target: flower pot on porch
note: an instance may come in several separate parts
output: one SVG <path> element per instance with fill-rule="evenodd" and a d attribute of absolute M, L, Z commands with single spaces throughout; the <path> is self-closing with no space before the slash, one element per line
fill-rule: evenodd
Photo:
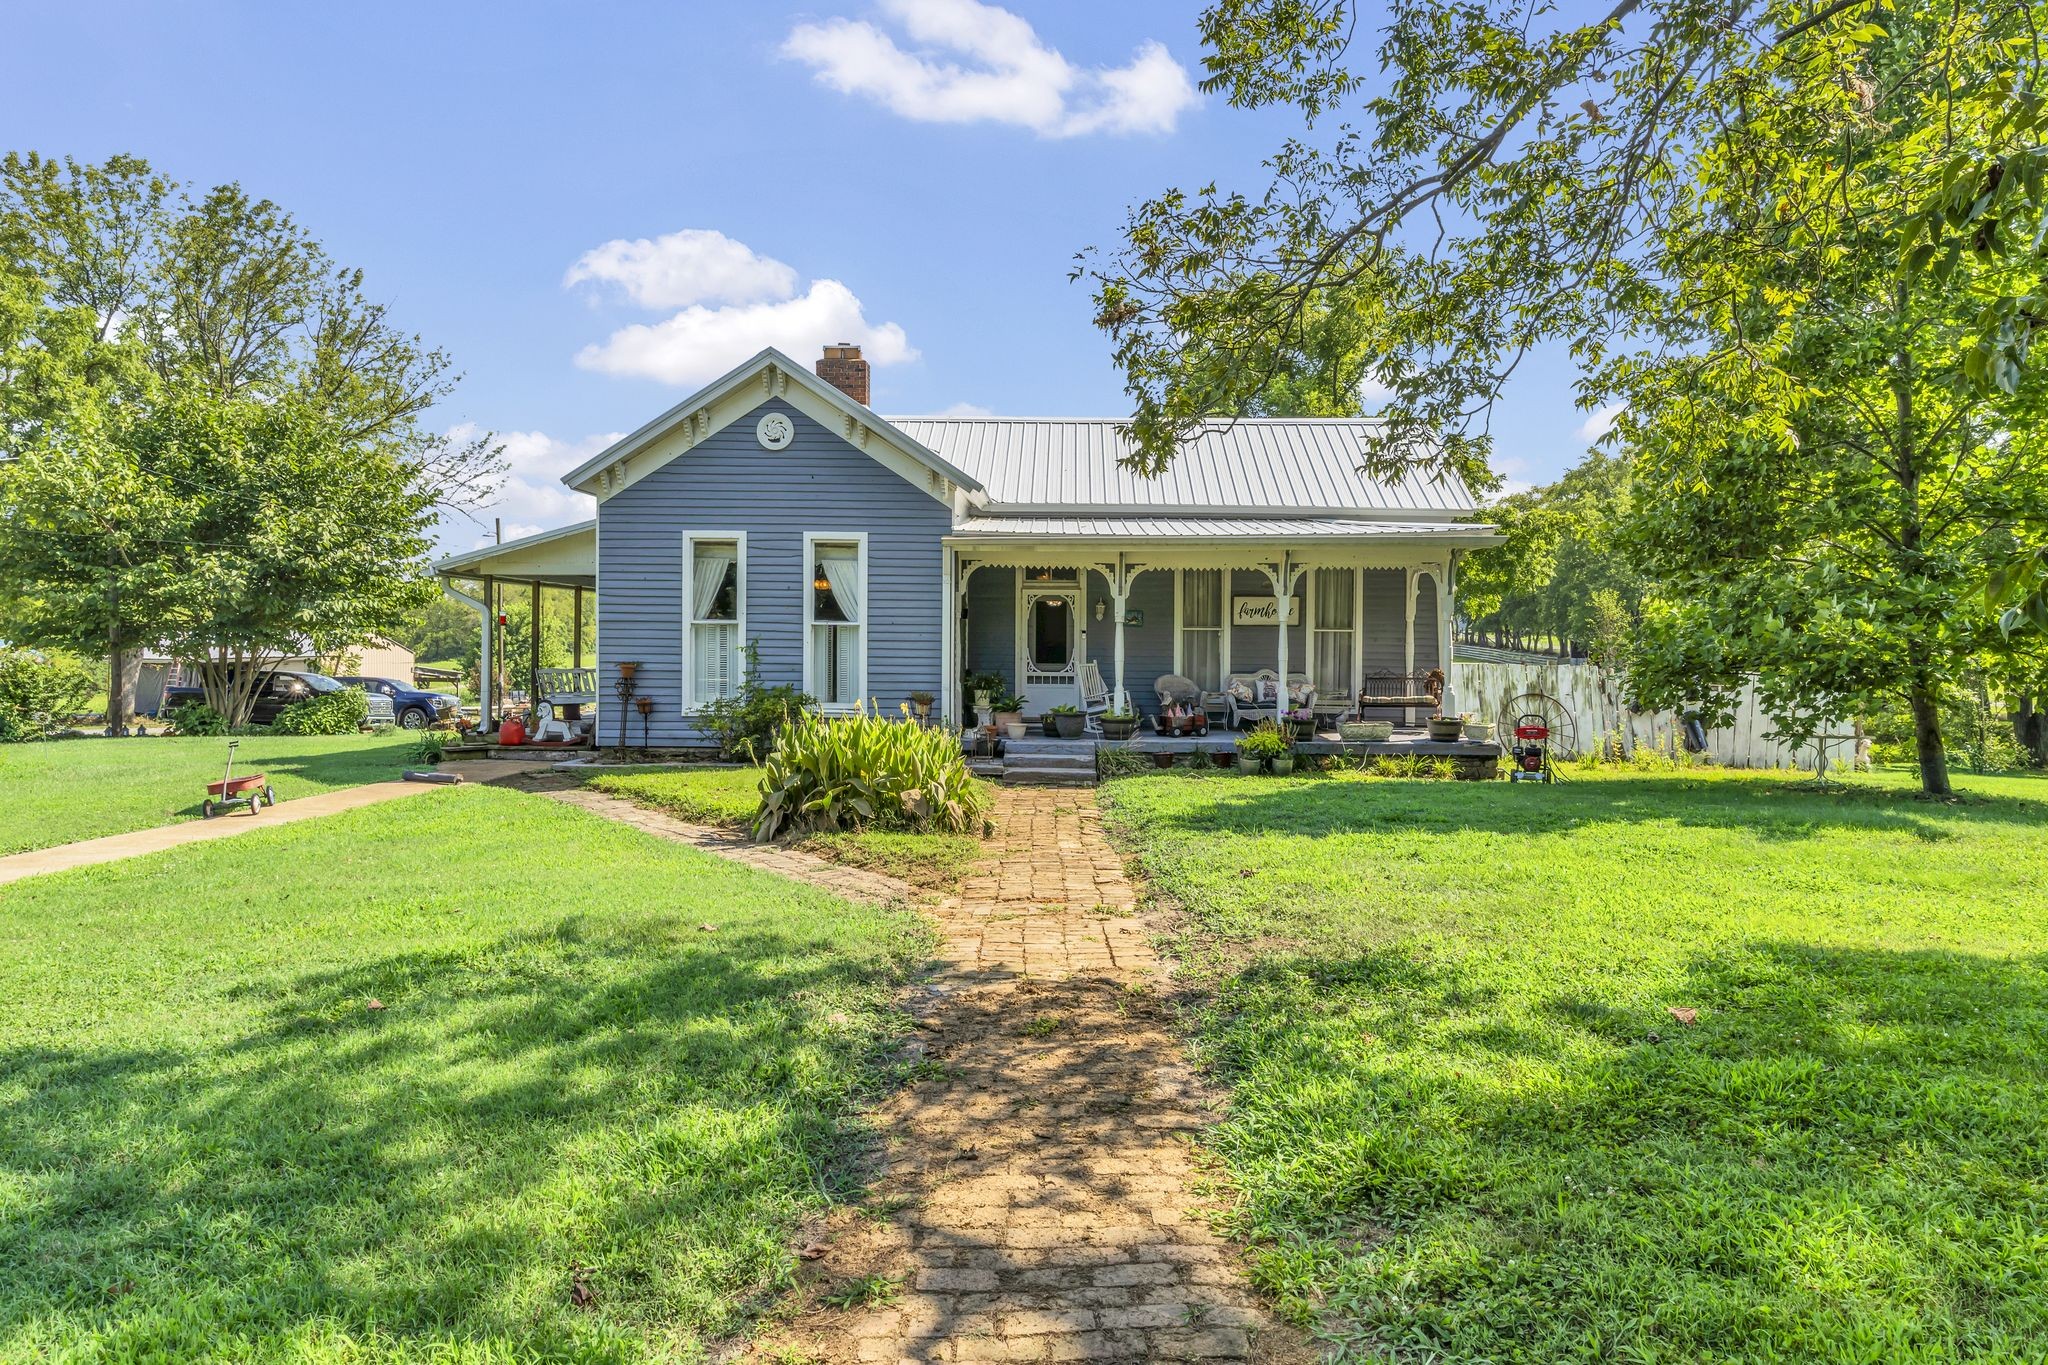
<path fill-rule="evenodd" d="M 1118 717 L 1104 716 L 1100 721 L 1105 739 L 1113 741 L 1124 741 L 1130 739 L 1135 731 L 1136 723 L 1135 717 Z"/>
<path fill-rule="evenodd" d="M 1068 740 L 1077 739 L 1082 736 L 1085 724 L 1085 718 L 1078 713 L 1061 713 L 1049 716 L 1049 722 L 1056 737 Z"/>
<path fill-rule="evenodd" d="M 1003 727 L 1004 732 L 1011 740 L 1021 740 L 1025 738 L 1028 728 L 1021 716 L 1017 716 Z"/>
<path fill-rule="evenodd" d="M 993 716 L 993 722 L 998 728 L 1007 732 L 1011 726 L 1022 726 L 1024 722 L 1023 714 L 1019 711 L 994 711 Z M 1014 737 L 1022 738 L 1022 731 L 1015 732 Z"/>
<path fill-rule="evenodd" d="M 1459 740 L 1463 734 L 1463 722 L 1455 717 L 1432 717 L 1427 722 L 1428 737 L 1433 741 L 1446 742 Z"/>
<path fill-rule="evenodd" d="M 1469 721 L 1463 727 L 1463 734 L 1465 739 L 1481 742 L 1492 742 L 1494 731 L 1493 723 L 1488 721 Z"/>

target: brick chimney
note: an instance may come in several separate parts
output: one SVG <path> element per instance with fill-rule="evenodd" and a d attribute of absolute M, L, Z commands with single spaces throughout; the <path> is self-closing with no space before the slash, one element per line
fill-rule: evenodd
<path fill-rule="evenodd" d="M 861 347 L 843 342 L 824 346 L 822 358 L 814 366 L 817 376 L 837 388 L 858 403 L 866 406 L 869 401 L 869 364 L 862 358 Z"/>

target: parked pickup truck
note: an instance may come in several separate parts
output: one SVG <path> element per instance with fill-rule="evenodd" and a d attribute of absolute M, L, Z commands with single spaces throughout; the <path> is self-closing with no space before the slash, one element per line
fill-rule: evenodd
<path fill-rule="evenodd" d="M 285 706 L 319 694 L 344 690 L 345 683 L 327 676 L 309 671 L 280 669 L 271 671 L 259 686 L 253 700 L 251 723 L 265 725 L 272 723 Z M 197 686 L 173 686 L 165 689 L 159 714 L 167 715 L 178 706 L 206 700 L 203 689 Z M 368 722 L 372 726 L 396 724 L 395 712 L 389 697 L 370 690 Z"/>
<path fill-rule="evenodd" d="M 396 723 L 406 729 L 426 729 L 440 721 L 454 718 L 459 704 L 459 698 L 448 693 L 427 691 L 395 678 L 368 676 L 346 676 L 339 679 L 344 684 L 362 687 L 374 699 L 380 696 L 388 698 L 396 714 Z"/>

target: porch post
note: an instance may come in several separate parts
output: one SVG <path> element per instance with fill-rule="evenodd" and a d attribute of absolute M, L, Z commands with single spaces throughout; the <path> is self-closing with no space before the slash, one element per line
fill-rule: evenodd
<path fill-rule="evenodd" d="M 1451 684 L 1454 655 L 1454 627 L 1455 623 L 1454 600 L 1457 551 L 1453 550 L 1447 554 L 1442 574 L 1438 581 L 1437 605 L 1438 619 L 1439 666 L 1443 672 L 1445 680 L 1443 711 L 1444 715 L 1457 715 Z"/>
<path fill-rule="evenodd" d="M 479 726 L 484 731 L 490 731 L 494 692 L 494 651 L 496 619 L 495 603 L 496 597 L 495 581 L 487 577 L 482 582 L 482 628 L 480 638 L 479 702 Z"/>
<path fill-rule="evenodd" d="M 528 713 L 529 723 L 533 719 L 538 698 L 538 677 L 541 656 L 540 645 L 542 619 L 542 586 L 537 578 L 530 583 L 530 657 Z"/>
<path fill-rule="evenodd" d="M 1416 568 L 1412 565 L 1405 569 L 1404 607 L 1405 611 L 1404 668 L 1408 678 L 1406 685 L 1412 687 L 1415 668 L 1415 622 L 1418 579 Z M 1404 708 L 1404 723 L 1411 728 L 1415 724 L 1414 707 Z"/>
<path fill-rule="evenodd" d="M 1119 711 L 1129 709 L 1125 689 L 1125 620 L 1129 590 L 1129 583 L 1124 554 L 1119 552 L 1113 589 L 1113 609 L 1116 615 L 1114 634 L 1114 704 Z"/>
<path fill-rule="evenodd" d="M 1276 720 L 1285 713 L 1289 699 L 1288 686 L 1288 618 L 1293 576 L 1290 554 L 1284 551 L 1277 565 L 1277 574 L 1272 566 L 1265 569 L 1274 587 L 1276 601 L 1278 678 L 1276 700 Z"/>
<path fill-rule="evenodd" d="M 956 712 L 955 696 L 960 668 L 959 629 L 960 625 L 959 596 L 957 589 L 957 551 L 945 546 L 942 550 L 942 603 L 940 719 L 942 724 L 955 724 Z"/>
<path fill-rule="evenodd" d="M 572 587 L 572 606 L 573 666 L 580 670 L 583 665 L 583 589 L 579 585 Z"/>

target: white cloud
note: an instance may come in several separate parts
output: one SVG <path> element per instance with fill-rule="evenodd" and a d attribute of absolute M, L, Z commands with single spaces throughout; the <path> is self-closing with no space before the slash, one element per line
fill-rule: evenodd
<path fill-rule="evenodd" d="M 1042 42 L 1029 22 L 1004 8 L 974 0 L 881 0 L 880 10 L 899 27 L 912 45 L 908 51 L 876 24 L 842 18 L 796 25 L 783 44 L 782 54 L 811 68 L 817 82 L 843 93 L 867 97 L 908 120 L 939 123 L 995 122 L 1027 128 L 1044 137 L 1061 138 L 1101 132 L 1120 134 L 1170 132 L 1199 96 L 1187 73 L 1156 40 L 1144 43 L 1124 67 L 1081 68 Z"/>
<path fill-rule="evenodd" d="M 857 343 L 871 365 L 884 366 L 915 360 L 918 356 L 901 326 L 893 322 L 870 324 L 860 300 L 838 280 L 820 279 L 796 296 L 723 307 L 689 306 L 658 323 L 630 325 L 615 332 L 604 342 L 587 345 L 575 358 L 579 367 L 612 374 L 647 377 L 678 385 L 700 384 L 716 377 L 746 357 L 771 344 L 798 359 L 816 355 L 827 342 Z"/>
<path fill-rule="evenodd" d="M 504 484 L 491 503 L 469 514 L 484 524 L 470 538 L 474 547 L 492 543 L 491 519 L 501 520 L 506 541 L 590 518 L 594 513 L 594 500 L 561 484 L 561 476 L 619 439 L 623 433 L 592 434 L 569 442 L 538 431 L 506 431 L 493 433 L 493 439 L 502 446 L 507 468 Z M 457 512 L 445 517 L 441 534 L 444 545 L 452 547 L 472 528 L 469 520 Z M 484 433 L 475 423 L 462 423 L 446 433 L 452 442 L 468 442 Z"/>
<path fill-rule="evenodd" d="M 1590 444 L 1597 442 L 1612 430 L 1618 417 L 1625 409 L 1625 403 L 1617 402 L 1602 407 L 1590 415 L 1577 429 L 1578 438 Z"/>
<path fill-rule="evenodd" d="M 685 229 L 652 239 L 614 239 L 587 252 L 564 274 L 564 287 L 596 281 L 619 286 L 634 303 L 649 309 L 679 308 L 702 304 L 745 304 L 767 299 L 786 299 L 796 290 L 796 270 L 781 261 L 766 257 L 715 230 Z"/>
<path fill-rule="evenodd" d="M 964 401 L 954 403 L 941 411 L 938 415 L 945 417 L 986 417 L 992 415 L 992 410 L 979 404 Z"/>

